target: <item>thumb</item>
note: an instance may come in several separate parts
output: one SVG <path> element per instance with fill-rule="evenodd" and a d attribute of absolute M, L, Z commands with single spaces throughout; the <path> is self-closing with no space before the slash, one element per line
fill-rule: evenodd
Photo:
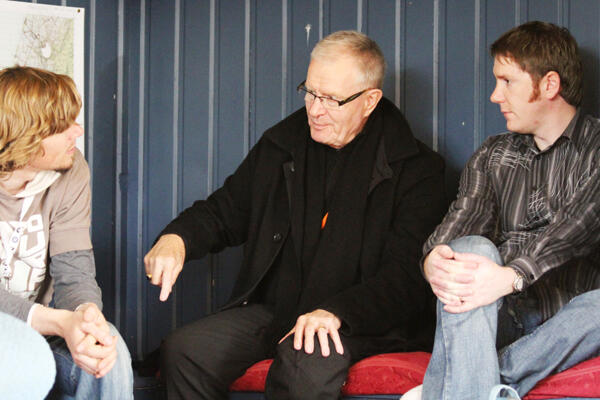
<path fill-rule="evenodd" d="M 436 250 L 437 254 L 441 257 L 446 259 L 450 259 L 454 258 L 454 251 L 447 245 L 441 245 L 436 248 Z"/>
<path fill-rule="evenodd" d="M 94 322 L 96 319 L 98 315 L 97 314 L 97 310 L 94 306 L 89 306 L 85 308 L 83 315 L 83 320 L 86 322 Z"/>

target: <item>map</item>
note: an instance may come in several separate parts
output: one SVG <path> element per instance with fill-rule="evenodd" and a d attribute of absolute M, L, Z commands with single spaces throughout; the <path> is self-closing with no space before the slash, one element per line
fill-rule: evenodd
<path fill-rule="evenodd" d="M 37 67 L 70 76 L 74 81 L 83 99 L 84 92 L 84 9 L 75 7 L 55 6 L 15 1 L 0 0 L 0 69 L 17 65 Z M 83 138 L 79 137 L 78 146 L 83 152 Z M 83 125 L 83 109 L 77 122 Z"/>

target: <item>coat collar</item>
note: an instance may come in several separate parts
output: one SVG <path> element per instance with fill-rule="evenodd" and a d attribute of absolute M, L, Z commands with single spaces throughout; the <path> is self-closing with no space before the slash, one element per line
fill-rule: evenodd
<path fill-rule="evenodd" d="M 385 160 L 390 163 L 411 157 L 419 152 L 417 143 L 411 132 L 406 120 L 398 108 L 390 101 L 384 97 L 380 101 L 367 122 L 364 129 L 367 135 L 371 130 L 383 129 L 383 141 Z M 264 137 L 283 150 L 291 154 L 293 159 L 298 151 L 304 149 L 306 145 L 306 138 L 310 135 L 305 106 L 292 114 L 265 132 Z"/>

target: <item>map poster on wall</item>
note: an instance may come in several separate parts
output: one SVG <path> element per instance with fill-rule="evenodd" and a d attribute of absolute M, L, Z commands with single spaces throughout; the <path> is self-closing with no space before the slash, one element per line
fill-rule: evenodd
<path fill-rule="evenodd" d="M 84 89 L 84 9 L 75 7 L 55 6 L 24 2 L 0 0 L 0 69 L 17 65 L 37 67 L 70 76 L 74 81 L 83 99 Z M 77 146 L 83 153 L 84 147 L 83 137 L 79 137 Z M 84 109 L 82 109 L 78 118 L 77 122 L 83 126 Z"/>

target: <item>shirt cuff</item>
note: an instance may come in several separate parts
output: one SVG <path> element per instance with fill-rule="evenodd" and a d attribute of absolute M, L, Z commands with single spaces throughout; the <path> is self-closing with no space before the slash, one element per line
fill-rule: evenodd
<path fill-rule="evenodd" d="M 26 321 L 28 326 L 32 327 L 31 322 L 32 324 L 33 313 L 35 308 L 41 306 L 40 304 L 36 303 L 34 303 L 28 312 L 27 321 Z"/>

